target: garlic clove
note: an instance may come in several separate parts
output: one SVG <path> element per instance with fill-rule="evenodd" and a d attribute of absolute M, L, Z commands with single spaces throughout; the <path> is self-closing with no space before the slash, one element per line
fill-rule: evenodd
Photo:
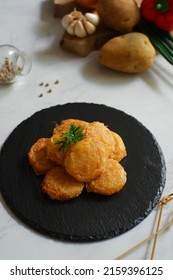
<path fill-rule="evenodd" d="M 80 38 L 83 38 L 95 32 L 95 31 L 100 19 L 98 14 L 95 12 L 96 13 L 92 13 L 88 12 L 84 15 L 80 12 L 75 9 L 74 10 L 74 11 L 64 16 L 61 21 L 64 28 L 70 35 L 72 35 L 76 36 Z"/>
<path fill-rule="evenodd" d="M 75 35 L 75 29 L 76 21 L 74 21 L 70 23 L 71 24 L 67 26 L 69 27 L 66 28 L 67 33 L 69 33 L 71 35 Z"/>
<path fill-rule="evenodd" d="M 98 24 L 100 20 L 99 15 L 96 13 L 85 13 L 85 17 L 87 20 L 88 21 L 94 25 L 98 25 Z"/>
<path fill-rule="evenodd" d="M 76 21 L 75 28 L 75 35 L 80 38 L 83 38 L 87 36 L 87 32 L 86 32 L 82 21 Z"/>
<path fill-rule="evenodd" d="M 83 20 L 83 23 L 87 33 L 90 34 L 94 33 L 96 29 L 96 26 L 91 23 L 90 22 L 85 20 L 84 22 Z"/>
<path fill-rule="evenodd" d="M 73 18 L 75 20 L 79 20 L 83 18 L 84 17 L 82 13 L 83 12 L 77 11 L 75 8 L 74 11 L 73 10 L 70 14 Z"/>
<path fill-rule="evenodd" d="M 66 29 L 73 20 L 73 17 L 69 14 L 68 14 L 64 16 L 61 21 L 63 27 Z"/>

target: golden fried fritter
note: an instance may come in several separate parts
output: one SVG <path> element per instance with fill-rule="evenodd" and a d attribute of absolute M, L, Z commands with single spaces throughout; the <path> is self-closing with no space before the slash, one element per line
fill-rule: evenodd
<path fill-rule="evenodd" d="M 63 165 L 64 163 L 64 156 L 65 154 L 61 151 L 59 150 L 60 146 L 61 145 L 55 143 L 62 138 L 64 132 L 70 131 L 69 130 L 71 125 L 74 124 L 76 127 L 79 126 L 81 127 L 83 132 L 86 133 L 89 123 L 81 120 L 75 119 L 65 119 L 67 120 L 63 120 L 59 125 L 57 124 L 54 129 L 53 132 L 53 136 L 51 137 L 47 147 L 47 157 L 58 164 Z"/>
<path fill-rule="evenodd" d="M 63 200 L 68 200 L 77 197 L 82 193 L 84 186 L 84 184 L 79 182 L 74 178 L 67 173 L 63 167 L 59 166 L 58 166 L 51 169 L 47 172 L 43 181 L 41 185 L 43 192 L 47 193 L 51 199 L 65 201 Z"/>
<path fill-rule="evenodd" d="M 108 156 L 113 152 L 114 148 L 114 140 L 113 136 L 111 132 L 103 123 L 96 121 L 90 123 L 87 132 L 87 137 L 90 138 L 96 138 L 96 139 L 104 144 L 106 148 Z"/>
<path fill-rule="evenodd" d="M 56 124 L 55 128 L 53 130 L 53 134 L 60 133 L 64 133 L 62 132 L 68 131 L 72 123 L 73 124 L 76 126 L 80 126 L 82 129 L 84 133 L 86 133 L 88 125 L 89 125 L 89 123 L 85 121 L 77 119 L 67 119 L 63 120 L 60 124 Z"/>
<path fill-rule="evenodd" d="M 33 144 L 28 153 L 29 162 L 36 174 L 46 174 L 41 185 L 42 189 L 51 199 L 65 201 L 77 197 L 82 193 L 84 187 L 84 183 L 86 183 L 87 192 L 92 192 L 104 195 L 111 195 L 122 189 L 125 184 L 127 179 L 125 169 L 118 163 L 127 155 L 125 145 L 120 135 L 112 131 L 102 123 L 95 121 L 91 123 L 82 120 L 74 119 L 67 119 L 62 121 L 59 125 L 57 124 L 53 130 L 51 138 L 40 138 L 37 142 Z"/>
<path fill-rule="evenodd" d="M 88 192 L 92 192 L 97 193 L 103 195 L 111 195 L 121 190 L 125 184 L 127 179 L 126 178 L 126 173 L 124 169 L 117 161 L 112 159 L 108 159 L 104 170 L 100 176 L 95 180 L 88 182 L 86 186 Z"/>
<path fill-rule="evenodd" d="M 34 171 L 37 174 L 35 175 L 45 174 L 48 170 L 56 165 L 54 162 L 49 159 L 47 159 L 47 146 L 49 142 L 49 138 L 40 138 L 33 144 L 28 153 L 28 157 L 30 165 L 32 166 Z"/>
<path fill-rule="evenodd" d="M 107 152 L 104 144 L 96 139 L 92 138 L 84 138 L 84 139 L 77 143 L 71 146 L 68 150 L 65 156 L 64 165 L 67 172 L 79 181 L 82 182 L 86 182 L 92 180 L 93 180 L 98 177 L 101 173 L 105 166 L 105 163 L 107 159 Z"/>
<path fill-rule="evenodd" d="M 119 134 L 118 134 L 114 132 L 112 132 L 112 133 L 114 140 L 114 151 L 111 153 L 110 158 L 117 160 L 119 162 L 125 157 L 127 156 L 127 153 L 125 145 L 122 139 Z"/>
<path fill-rule="evenodd" d="M 57 133 L 53 135 L 50 139 L 50 140 L 47 145 L 47 158 L 57 163 L 58 164 L 63 165 L 64 161 L 64 154 L 59 150 L 59 146 L 60 145 L 56 144 L 56 141 L 60 139 L 61 135 L 60 131 L 59 134 L 57 131 Z"/>

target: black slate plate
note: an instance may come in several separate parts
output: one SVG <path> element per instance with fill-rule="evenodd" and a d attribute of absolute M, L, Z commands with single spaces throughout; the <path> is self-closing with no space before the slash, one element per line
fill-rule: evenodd
<path fill-rule="evenodd" d="M 0 190 L 7 204 L 16 215 L 26 224 L 39 232 L 59 239 L 75 241 L 87 241 L 100 240 L 113 237 L 129 230 L 146 218 L 159 201 L 161 195 L 165 184 L 165 177 L 166 169 L 163 155 L 159 146 L 156 140 L 148 130 L 139 122 L 134 118 L 121 111 L 103 105 L 99 105 L 86 103 L 70 103 L 63 105 L 59 105 L 39 111 L 29 118 L 18 125 L 5 142 L 1 151 L 0 160 Z M 126 185 L 119 193 L 109 197 L 100 196 L 95 194 L 88 194 L 84 191 L 80 197 L 67 202 L 52 201 L 49 197 L 42 193 L 40 186 L 43 177 L 36 177 L 28 163 L 27 153 L 31 146 L 38 138 L 50 136 L 55 123 L 67 118 L 77 118 L 89 121 L 97 120 L 106 124 L 111 130 L 115 131 L 121 135 L 125 143 L 128 155 L 122 164 L 124 165 L 128 178 Z"/>

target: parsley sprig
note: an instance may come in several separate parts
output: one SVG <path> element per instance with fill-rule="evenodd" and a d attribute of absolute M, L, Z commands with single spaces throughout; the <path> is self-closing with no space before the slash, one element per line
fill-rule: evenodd
<path fill-rule="evenodd" d="M 73 124 L 71 124 L 69 130 L 62 133 L 62 137 L 58 140 L 56 142 L 59 146 L 58 150 L 64 154 L 67 150 L 71 144 L 74 144 L 82 140 L 85 135 L 85 134 L 80 126 L 76 126 Z"/>

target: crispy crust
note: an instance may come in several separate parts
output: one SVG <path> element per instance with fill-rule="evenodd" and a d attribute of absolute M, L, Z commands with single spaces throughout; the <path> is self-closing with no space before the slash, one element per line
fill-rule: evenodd
<path fill-rule="evenodd" d="M 107 157 L 107 152 L 104 144 L 99 141 L 95 139 L 90 138 L 86 138 L 79 142 L 74 145 L 71 146 L 67 152 L 65 157 L 64 164 L 65 168 L 68 173 L 79 181 L 82 182 L 87 182 L 92 180 L 98 177 L 101 173 L 104 168 Z"/>
<path fill-rule="evenodd" d="M 62 121 L 59 125 L 57 123 L 53 130 L 53 134 L 60 133 L 65 132 L 63 131 L 68 131 L 69 129 L 71 124 L 74 124 L 76 126 L 80 126 L 82 129 L 84 133 L 86 133 L 88 125 L 89 125 L 89 123 L 85 121 L 77 119 L 66 119 Z"/>
<path fill-rule="evenodd" d="M 111 153 L 110 158 L 117 160 L 119 162 L 125 157 L 127 156 L 127 153 L 125 145 L 122 139 L 119 134 L 118 134 L 114 132 L 112 132 L 112 133 L 114 140 L 114 151 Z"/>
<path fill-rule="evenodd" d="M 105 146 L 107 153 L 108 156 L 113 152 L 114 148 L 114 139 L 111 132 L 103 123 L 96 121 L 90 123 L 88 128 L 87 135 L 88 138 L 92 138 L 96 139 L 105 145 Z"/>
<path fill-rule="evenodd" d="M 64 161 L 64 154 L 62 153 L 58 150 L 59 146 L 60 145 L 56 144 L 56 141 L 61 137 L 61 133 L 59 132 L 58 132 L 51 137 L 49 143 L 48 141 L 47 150 L 47 158 L 55 162 L 59 165 L 63 165 Z"/>
<path fill-rule="evenodd" d="M 62 133 L 69 130 L 72 123 L 73 124 L 76 126 L 80 126 L 85 134 L 87 132 L 87 128 L 89 124 L 90 123 L 81 120 L 75 119 L 65 119 L 67 120 L 63 120 L 59 125 L 57 123 L 53 131 L 53 135 L 50 139 L 50 141 L 47 146 L 47 157 L 58 164 L 62 165 L 63 167 L 64 163 L 64 156 L 65 156 L 62 152 L 57 149 L 59 149 L 59 145 L 55 143 L 58 140 L 62 137 Z"/>
<path fill-rule="evenodd" d="M 111 195 L 121 190 L 125 184 L 127 179 L 126 177 L 126 173 L 124 169 L 117 161 L 112 159 L 108 159 L 106 164 L 105 169 L 102 173 L 97 179 L 90 182 L 88 182 L 86 187 L 88 192 L 92 192 L 97 193 L 103 195 Z"/>
<path fill-rule="evenodd" d="M 59 166 L 58 166 L 51 169 L 47 172 L 43 181 L 41 185 L 43 192 L 47 193 L 51 199 L 56 200 L 60 200 L 62 201 L 71 199 L 77 197 L 82 193 L 84 186 L 84 184 L 79 182 L 74 178 L 67 173 L 63 167 Z"/>
<path fill-rule="evenodd" d="M 28 153 L 28 156 L 29 162 L 33 169 L 36 174 L 36 175 L 45 174 L 48 170 L 56 165 L 52 160 L 48 159 L 47 158 L 47 146 L 49 142 L 49 138 L 40 138 L 33 144 Z"/>
<path fill-rule="evenodd" d="M 38 175 L 45 174 L 45 177 L 41 185 L 43 192 L 47 193 L 51 199 L 60 200 L 68 200 L 79 196 L 82 192 L 85 183 L 88 192 L 92 192 L 104 195 L 111 195 L 122 189 L 125 184 L 127 179 L 125 170 L 119 163 L 127 154 L 125 145 L 120 135 L 112 131 L 102 123 L 95 121 L 90 123 L 88 122 L 76 119 L 66 119 L 61 122 L 60 125 L 56 125 L 52 132 L 52 137 L 48 138 L 40 138 L 37 142 L 33 144 L 28 153 L 29 162 L 33 168 L 34 172 Z M 61 139 L 64 132 L 68 132 L 72 123 L 76 126 L 80 126 L 85 134 L 84 138 L 75 144 L 72 144 L 64 151 L 59 150 L 59 144 L 56 144 L 57 140 Z"/>

